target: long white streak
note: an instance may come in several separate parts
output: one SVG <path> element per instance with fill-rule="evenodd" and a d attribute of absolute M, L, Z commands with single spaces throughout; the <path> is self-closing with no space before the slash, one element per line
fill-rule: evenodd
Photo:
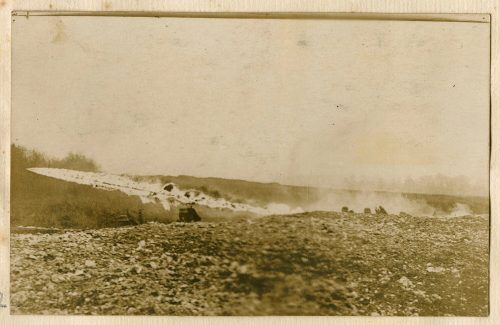
<path fill-rule="evenodd" d="M 260 215 L 268 215 L 278 213 L 284 214 L 302 212 L 299 208 L 291 212 L 287 205 L 271 205 L 265 208 L 250 205 L 241 203 L 234 203 L 221 198 L 214 198 L 200 191 L 194 190 L 180 190 L 175 183 L 163 184 L 148 182 L 137 182 L 125 176 L 102 173 L 77 171 L 73 170 L 53 168 L 29 168 L 28 170 L 34 173 L 70 182 L 92 186 L 92 187 L 105 190 L 118 190 L 129 195 L 138 195 L 143 203 L 155 202 L 162 204 L 166 210 L 170 210 L 172 205 L 195 203 L 213 208 L 217 208 L 249 212 Z"/>

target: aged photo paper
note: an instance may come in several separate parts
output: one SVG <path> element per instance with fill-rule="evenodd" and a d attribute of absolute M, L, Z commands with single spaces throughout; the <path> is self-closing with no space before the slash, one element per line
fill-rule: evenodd
<path fill-rule="evenodd" d="M 2 257 L 2 270 L 9 280 L 1 289 L 2 307 L 10 315 L 8 321 L 27 320 L 37 315 L 56 316 L 116 316 L 148 322 L 155 320 L 174 321 L 172 316 L 280 316 L 292 322 L 299 321 L 289 316 L 331 316 L 328 321 L 377 322 L 389 319 L 409 322 L 432 316 L 438 322 L 490 322 L 495 312 L 492 233 L 495 211 L 495 114 L 492 66 L 495 62 L 491 14 L 481 12 L 445 14 L 385 13 L 230 12 L 162 11 L 157 12 L 33 10 L 16 9 L 10 13 L 9 138 L 4 145 L 7 189 L 3 209 L 8 212 L 8 261 Z"/>

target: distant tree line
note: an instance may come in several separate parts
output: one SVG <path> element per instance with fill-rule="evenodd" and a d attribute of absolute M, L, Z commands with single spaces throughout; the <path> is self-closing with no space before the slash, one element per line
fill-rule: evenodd
<path fill-rule="evenodd" d="M 341 187 L 345 189 L 360 190 L 388 191 L 393 192 L 414 193 L 439 194 L 465 196 L 489 196 L 488 183 L 477 180 L 474 182 L 469 178 L 463 175 L 457 176 L 449 176 L 441 174 L 435 174 L 415 178 L 409 177 L 401 179 L 364 178 L 353 176 L 344 178 Z"/>
<path fill-rule="evenodd" d="M 149 203 L 144 205 L 137 196 L 130 196 L 118 191 L 107 191 L 94 188 L 90 186 L 63 181 L 29 172 L 26 168 L 37 167 L 46 167 L 61 168 L 95 172 L 99 170 L 99 165 L 91 159 L 81 154 L 71 153 L 61 159 L 54 159 L 36 151 L 15 144 L 11 145 L 11 198 L 10 202 L 11 220 L 11 226 L 29 226 L 67 228 L 95 228 L 116 226 L 121 224 L 120 218 L 124 216 L 141 214 L 147 221 L 168 221 L 170 217 L 160 204 Z"/>
<path fill-rule="evenodd" d="M 24 169 L 34 167 L 42 167 L 61 168 L 85 171 L 90 171 L 95 172 L 100 170 L 100 166 L 93 160 L 79 153 L 69 153 L 66 157 L 59 159 L 48 157 L 44 154 L 32 149 L 28 149 L 20 145 L 12 144 L 11 147 L 11 169 L 18 169 L 16 168 Z"/>

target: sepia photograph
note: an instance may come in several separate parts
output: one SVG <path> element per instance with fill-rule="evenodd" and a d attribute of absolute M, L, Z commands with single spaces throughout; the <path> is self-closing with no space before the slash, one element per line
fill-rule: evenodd
<path fill-rule="evenodd" d="M 490 16 L 477 14 L 443 15 L 433 20 L 424 15 L 214 14 L 108 15 L 20 12 L 12 13 L 10 169 L 10 314 L 14 315 L 273 316 L 489 316 L 490 206 Z"/>

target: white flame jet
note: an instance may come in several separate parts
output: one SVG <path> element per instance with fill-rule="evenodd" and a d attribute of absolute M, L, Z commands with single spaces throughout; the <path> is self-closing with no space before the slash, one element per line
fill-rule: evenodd
<path fill-rule="evenodd" d="M 137 182 L 126 176 L 115 175 L 98 172 L 88 172 L 55 168 L 28 168 L 29 171 L 42 175 L 70 182 L 87 185 L 100 189 L 107 190 L 118 190 L 129 195 L 137 195 L 143 203 L 155 202 L 156 203 L 161 203 L 166 210 L 170 210 L 171 206 L 194 203 L 207 206 L 211 208 L 220 208 L 229 209 L 235 211 L 244 211 L 254 213 L 260 215 L 269 215 L 277 212 L 274 209 L 258 207 L 240 203 L 233 203 L 221 198 L 214 198 L 202 192 L 195 190 L 182 190 L 172 183 L 162 185 L 158 183 L 148 182 Z"/>

